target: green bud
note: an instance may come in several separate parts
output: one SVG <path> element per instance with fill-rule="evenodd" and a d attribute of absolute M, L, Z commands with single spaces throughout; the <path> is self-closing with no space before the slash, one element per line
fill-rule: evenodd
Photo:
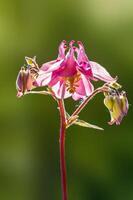
<path fill-rule="evenodd" d="M 114 100 L 113 109 L 111 113 L 111 115 L 112 119 L 116 121 L 117 124 L 119 124 L 121 120 L 121 116 L 124 114 L 122 114 L 121 101 L 119 97 L 120 96 L 114 96 L 113 98 Z"/>
<path fill-rule="evenodd" d="M 119 125 L 121 122 L 124 116 L 127 114 L 129 106 L 128 101 L 126 95 L 126 94 L 123 90 L 120 94 L 118 91 L 113 91 L 107 94 L 106 92 L 105 96 L 104 103 L 107 108 L 108 108 L 110 115 L 111 119 L 109 123 L 111 125 L 115 123 L 117 124 L 115 125 Z"/>
<path fill-rule="evenodd" d="M 110 95 L 106 95 L 104 99 L 104 103 L 106 107 L 107 107 L 109 111 L 113 111 L 113 108 L 114 100 L 113 96 Z"/>
<path fill-rule="evenodd" d="M 126 94 L 123 90 L 121 94 L 120 93 L 121 104 L 122 110 L 125 115 L 127 114 L 129 107 L 128 98 L 127 100 Z"/>

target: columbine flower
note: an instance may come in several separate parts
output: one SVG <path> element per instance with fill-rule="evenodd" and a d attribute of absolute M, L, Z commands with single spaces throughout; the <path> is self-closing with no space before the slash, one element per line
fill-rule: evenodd
<path fill-rule="evenodd" d="M 86 107 L 90 100 L 94 98 L 98 93 L 104 93 L 105 95 L 104 103 L 110 112 L 111 120 L 109 123 L 111 125 L 115 123 L 120 124 L 124 116 L 127 114 L 129 106 L 125 91 L 119 92 L 121 85 L 116 82 L 116 78 L 112 78 L 108 72 L 102 66 L 95 62 L 89 60 L 85 52 L 84 46 L 81 42 L 77 42 L 77 46 L 74 46 L 75 41 L 71 41 L 68 46 L 67 46 L 65 41 L 62 41 L 59 47 L 59 53 L 57 59 L 43 64 L 41 68 L 39 68 L 35 57 L 33 58 L 26 57 L 25 59 L 27 63 L 26 67 L 22 67 L 19 73 L 17 78 L 16 85 L 18 92 L 17 96 L 19 97 L 25 94 L 39 94 L 48 95 L 52 96 L 54 100 L 58 103 L 58 107 L 60 115 L 60 136 L 59 140 L 60 156 L 60 164 L 62 196 L 62 200 L 67 200 L 67 180 L 65 158 L 65 145 L 66 129 L 74 124 L 79 126 L 101 130 L 104 130 L 98 126 L 88 123 L 83 120 L 79 119 L 79 115 L 82 110 Z M 71 117 L 67 112 L 65 108 L 64 99 L 71 96 L 75 100 L 82 99 L 82 103 L 81 101 L 80 104 L 72 114 Z M 106 83 L 94 90 L 94 88 L 91 82 L 92 80 L 94 81 L 101 80 Z M 29 91 L 38 86 L 47 86 L 50 91 L 44 90 L 39 91 L 37 90 Z"/>
<path fill-rule="evenodd" d="M 52 90 L 57 98 L 66 98 L 71 96 L 75 100 L 82 99 L 91 94 L 94 90 L 94 88 L 90 81 L 91 80 L 101 80 L 109 83 L 110 82 L 115 81 L 115 79 L 110 76 L 110 75 L 102 66 L 95 62 L 89 60 L 85 52 L 84 46 L 81 42 L 77 42 L 79 47 L 75 47 L 74 44 L 76 42 L 72 41 L 70 42 L 68 47 L 67 48 L 66 41 L 62 41 L 62 42 L 59 47 L 59 52 L 58 57 L 57 59 L 44 64 L 42 66 L 39 71 L 39 75 L 37 79 L 36 80 L 37 86 L 46 86 L 48 85 Z"/>
<path fill-rule="evenodd" d="M 128 101 L 126 95 L 126 94 L 123 90 L 120 94 L 117 90 L 117 92 L 113 91 L 113 94 L 112 92 L 109 94 L 105 94 L 104 105 L 105 103 L 105 105 L 108 109 L 110 113 L 111 119 L 111 121 L 107 123 L 109 123 L 111 125 L 115 123 L 117 124 L 115 125 L 119 125 L 121 122 L 124 116 L 127 115 L 128 110 L 129 106 Z"/>
<path fill-rule="evenodd" d="M 19 97 L 23 96 L 25 93 L 25 92 L 29 91 L 34 88 L 35 78 L 36 76 L 37 78 L 38 70 L 39 70 L 38 66 L 36 62 L 36 57 L 33 58 L 25 57 L 25 59 L 27 63 L 26 69 L 25 67 L 21 67 L 21 68 L 18 74 L 16 82 L 16 87 L 18 92 L 17 95 Z"/>

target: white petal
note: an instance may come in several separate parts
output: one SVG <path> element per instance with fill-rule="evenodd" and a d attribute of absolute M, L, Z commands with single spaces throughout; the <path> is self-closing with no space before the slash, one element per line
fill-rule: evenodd
<path fill-rule="evenodd" d="M 94 78 L 96 78 L 106 82 L 111 82 L 116 80 L 112 77 L 111 76 L 106 69 L 99 64 L 95 62 L 91 61 L 90 62 L 90 66 L 91 64 L 92 71 Z"/>

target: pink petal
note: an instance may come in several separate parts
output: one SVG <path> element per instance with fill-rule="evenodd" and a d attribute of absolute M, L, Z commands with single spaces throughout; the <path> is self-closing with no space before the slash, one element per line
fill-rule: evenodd
<path fill-rule="evenodd" d="M 58 60 L 63 59 L 65 57 L 65 53 L 67 46 L 66 45 L 66 41 L 64 39 L 59 46 L 59 49 Z"/>
<path fill-rule="evenodd" d="M 57 61 L 58 60 L 54 60 L 43 64 L 40 69 L 45 72 L 47 73 L 52 72 L 60 68 L 60 64 L 61 64 L 63 60 Z"/>
<path fill-rule="evenodd" d="M 75 93 L 72 94 L 72 97 L 75 101 L 86 98 L 85 96 L 79 95 L 79 94 L 75 92 Z"/>
<path fill-rule="evenodd" d="M 85 75 L 81 74 L 81 78 L 77 83 L 78 87 L 76 87 L 76 91 L 75 92 L 72 96 L 74 100 L 83 99 L 87 96 L 91 96 L 89 95 L 93 92 L 94 88 L 90 81 Z"/>
<path fill-rule="evenodd" d="M 65 93 L 65 86 L 64 82 L 61 82 L 60 80 L 60 86 L 58 90 L 58 94 L 59 98 L 64 99 Z"/>
<path fill-rule="evenodd" d="M 90 96 L 90 95 L 94 90 L 94 88 L 90 81 L 85 75 L 81 74 L 81 78 L 85 89 L 86 95 L 86 96 Z"/>
<path fill-rule="evenodd" d="M 78 43 L 79 47 L 79 48 L 80 49 L 76 48 L 77 54 L 77 60 L 79 63 L 82 62 L 89 62 L 89 60 L 85 52 L 84 46 L 83 45 L 81 41 L 76 42 Z"/>
<path fill-rule="evenodd" d="M 60 81 L 60 77 L 55 73 L 53 71 L 52 75 L 51 80 L 49 84 L 50 87 L 52 87 L 56 84 L 58 84 L 56 83 Z"/>
<path fill-rule="evenodd" d="M 72 47 L 68 52 L 65 58 L 61 64 L 60 62 L 60 68 L 59 68 L 53 72 L 55 73 L 59 76 L 64 77 L 69 77 L 75 75 L 77 72 L 76 66 L 78 65 L 75 59 L 74 54 L 74 50 Z"/>
<path fill-rule="evenodd" d="M 90 63 L 92 70 L 92 71 L 94 78 L 99 79 L 106 82 L 111 82 L 117 80 L 115 78 L 111 77 L 111 76 L 104 67 L 103 67 L 99 64 L 95 62 L 91 61 L 88 63 Z"/>
<path fill-rule="evenodd" d="M 81 62 L 79 66 L 78 64 L 78 67 L 77 67 L 80 72 L 89 77 L 93 77 L 92 70 L 90 64 L 87 62 Z"/>
<path fill-rule="evenodd" d="M 66 90 L 65 83 L 64 81 L 59 81 L 54 85 L 53 84 L 52 89 L 56 97 L 60 99 L 64 98 L 64 99 L 69 97 L 72 95 Z"/>
<path fill-rule="evenodd" d="M 38 86 L 44 86 L 48 85 L 51 80 L 52 74 L 53 73 L 45 73 L 45 72 L 41 70 L 40 69 L 39 74 L 35 82 L 37 85 Z"/>

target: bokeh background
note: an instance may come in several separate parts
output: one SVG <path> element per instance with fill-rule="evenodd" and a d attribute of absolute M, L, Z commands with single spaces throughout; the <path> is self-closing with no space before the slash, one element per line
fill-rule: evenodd
<path fill-rule="evenodd" d="M 133 70 L 132 66 L 133 62 L 133 4 L 132 0 L 70 0 L 37 0 L 0 0 L 0 68 L 1 72 L 0 81 L 0 200 L 61 200 L 59 164 L 59 151 L 58 147 L 59 143 L 59 116 L 56 103 L 49 97 L 36 95 L 26 96 L 20 99 L 16 99 L 15 79 L 20 68 L 24 63 L 24 56 L 37 56 L 37 60 L 40 65 L 45 62 L 56 58 L 58 44 L 64 39 L 70 41 L 71 39 L 80 40 L 84 43 L 89 58 L 98 62 L 107 68 L 112 75 L 119 77 L 119 81 L 127 92 L 130 104 L 132 104 L 133 93 L 132 88 Z M 103 104 L 103 97 L 100 93 L 87 107 L 81 114 L 81 118 L 91 123 L 99 125 L 105 129 L 103 132 L 74 126 L 69 129 L 66 140 L 66 151 L 68 180 L 69 200 L 133 200 L 133 152 L 132 105 L 127 116 L 120 126 L 110 126 L 106 123 L 109 121 L 109 114 Z M 68 111 L 71 112 L 75 107 L 70 99 L 66 101 Z"/>

